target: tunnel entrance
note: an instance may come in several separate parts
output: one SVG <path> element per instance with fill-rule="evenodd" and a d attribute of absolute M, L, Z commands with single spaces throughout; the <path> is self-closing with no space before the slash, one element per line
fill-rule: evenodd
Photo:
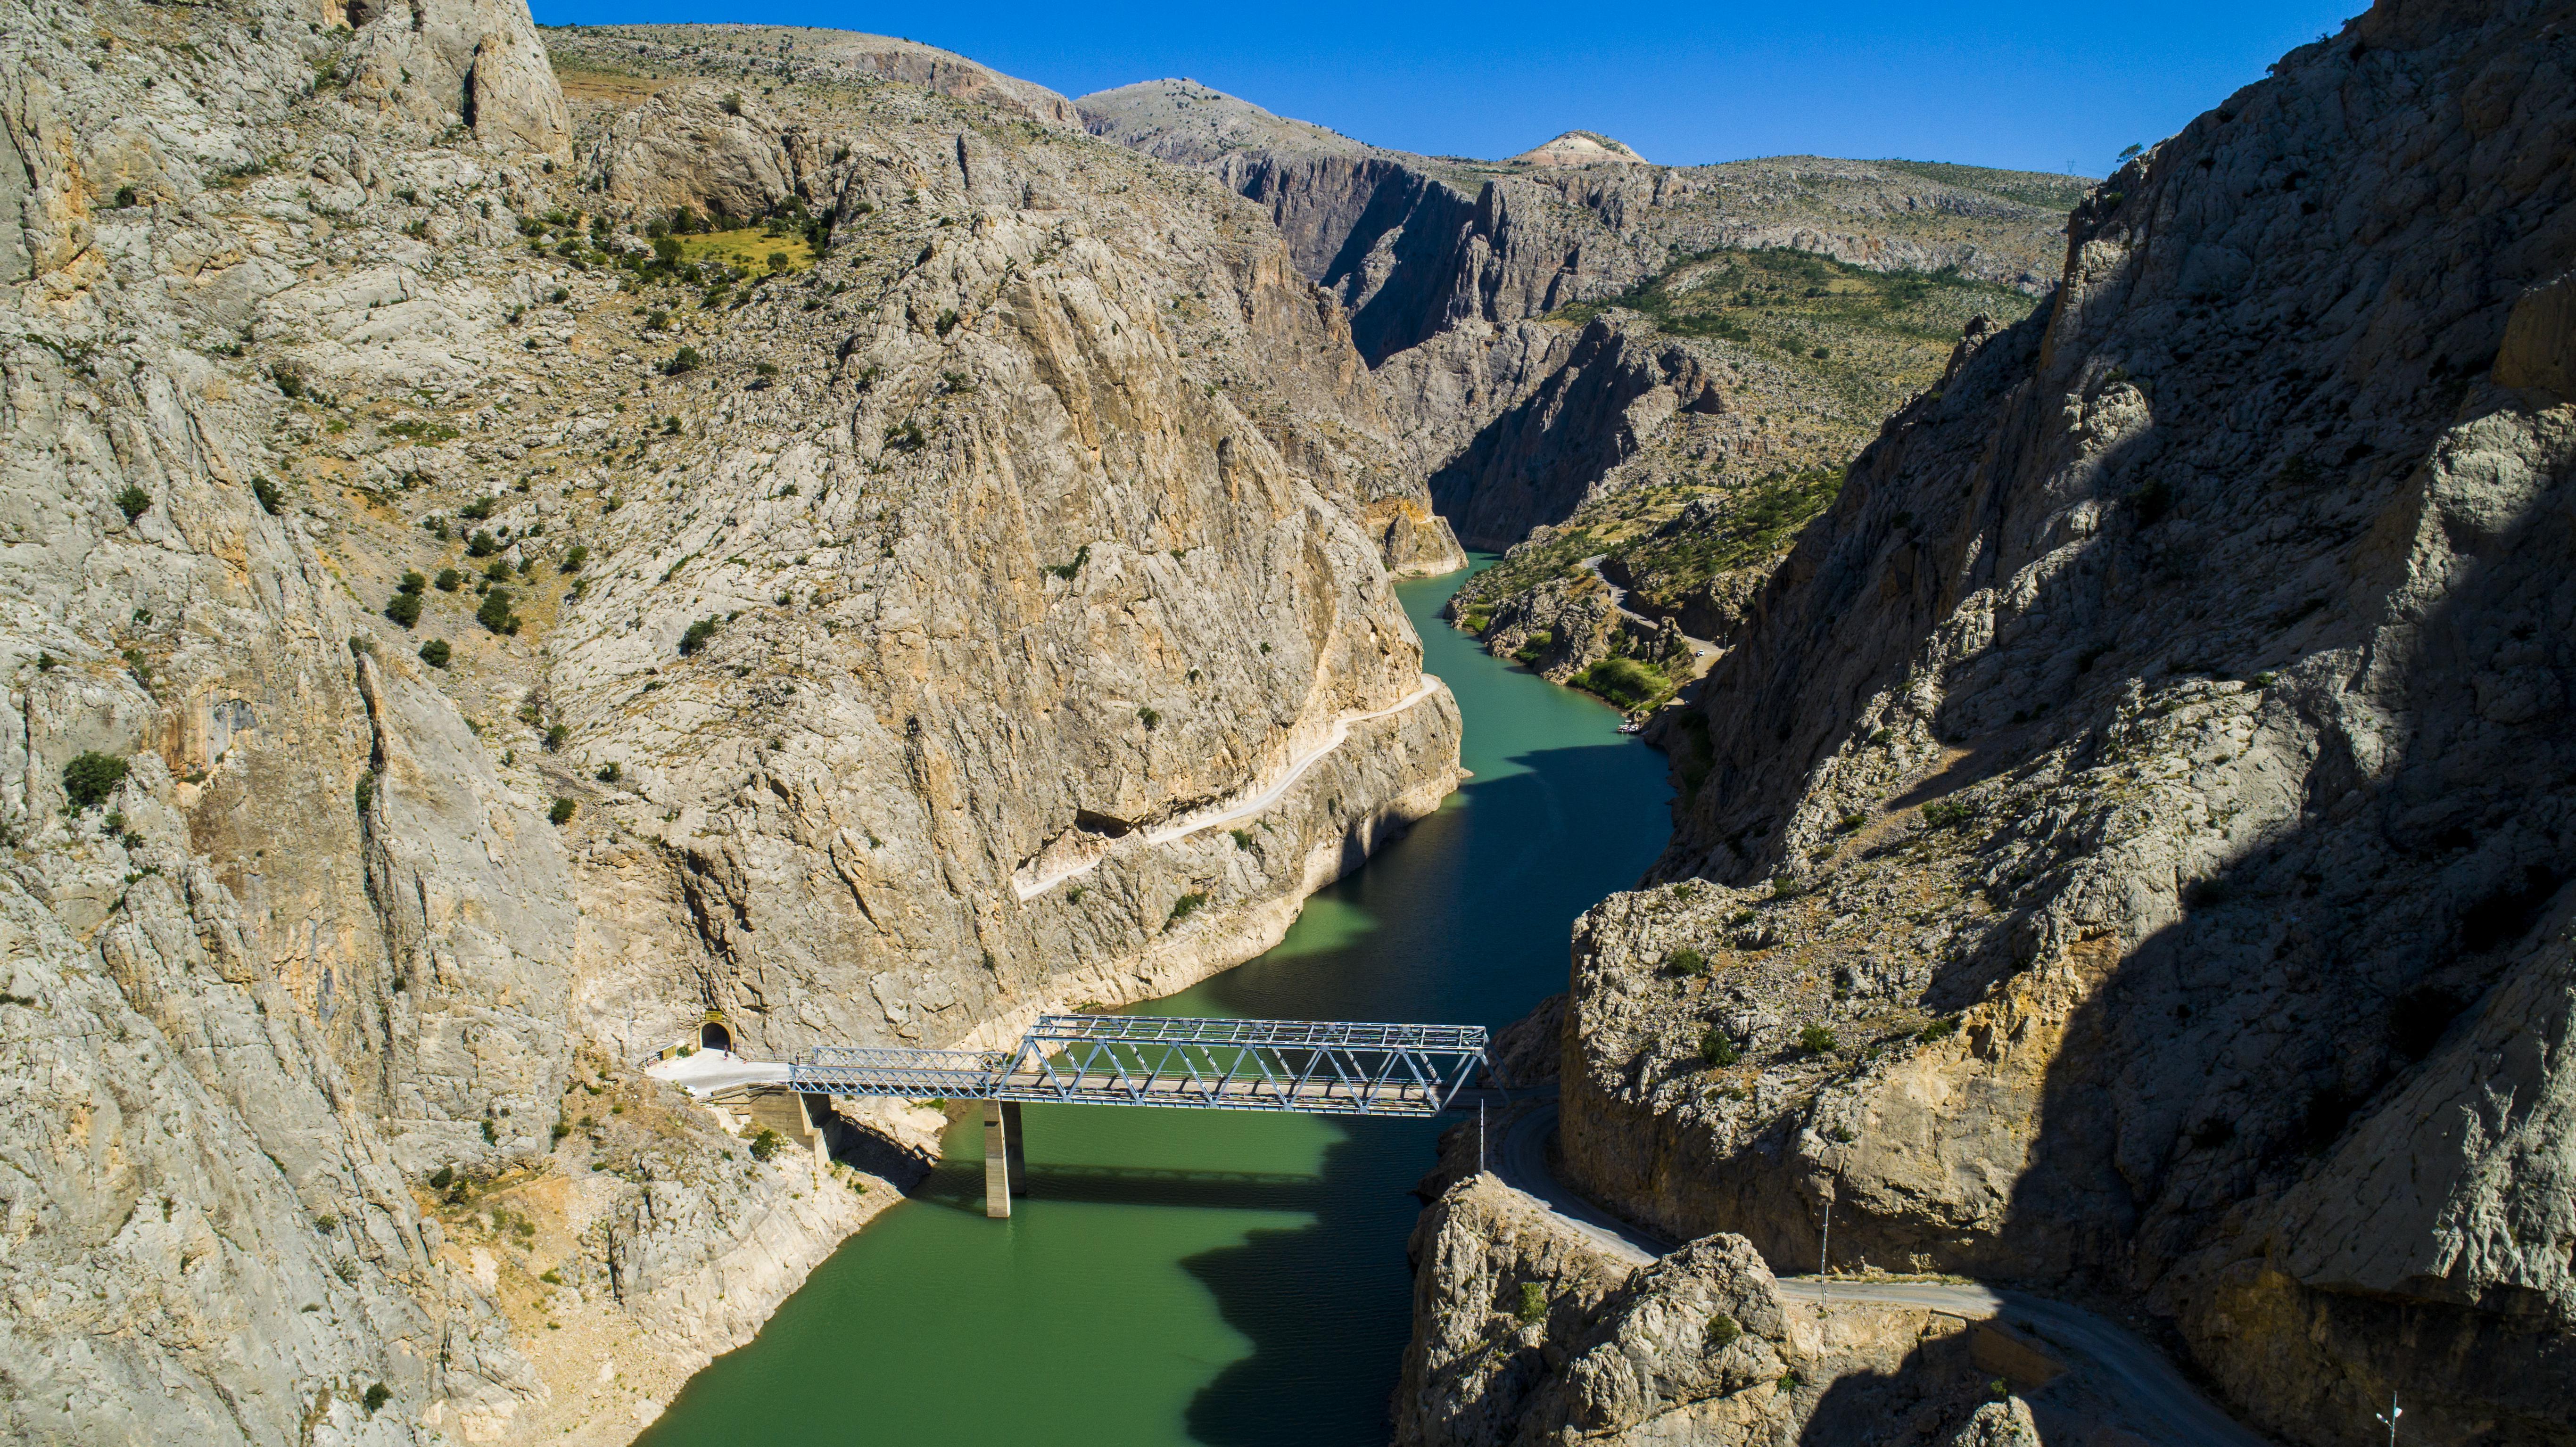
<path fill-rule="evenodd" d="M 720 1022 L 708 1021 L 701 1028 L 701 1048 L 708 1050 L 730 1052 L 732 1043 L 728 1028 Z"/>

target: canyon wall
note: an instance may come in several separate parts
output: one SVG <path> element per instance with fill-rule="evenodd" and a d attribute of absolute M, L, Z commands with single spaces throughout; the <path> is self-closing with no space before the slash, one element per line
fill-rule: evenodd
<path fill-rule="evenodd" d="M 1940 383 L 1897 415 L 1762 591 L 1693 702 L 1656 725 L 1682 788 L 1673 843 L 1645 889 L 1609 899 L 1577 925 L 1563 1129 L 1570 1177 L 1636 1219 L 1681 1238 L 1735 1231 L 1775 1262 L 1813 1260 L 1828 1198 L 1836 1263 L 2046 1281 L 2152 1313 L 2249 1419 L 2297 1443 L 2363 1443 L 2393 1391 L 2430 1436 L 2492 1443 L 2573 1441 L 2569 1083 L 2571 682 L 2569 301 L 2576 232 L 2562 157 L 2576 128 L 2561 5 L 2387 0 L 2125 167 L 2074 214 L 2061 288 L 2022 325 L 1972 324 Z"/>
<path fill-rule="evenodd" d="M 10 1171 L 0 1425 L 32 1441 L 626 1441 L 704 1360 L 740 1342 L 892 1188 L 819 1155 L 793 1121 L 779 1145 L 642 1077 L 639 1059 L 716 1021 L 761 1055 L 832 1042 L 975 1043 L 1040 1010 L 1158 994 L 1266 948 L 1312 890 L 1439 802 L 1456 778 L 1457 718 L 1392 595 L 1389 573 L 1455 564 L 1341 317 L 1249 205 L 1210 182 L 1053 125 L 1039 96 L 950 69 L 887 80 L 866 56 L 810 59 L 831 83 L 746 85 L 744 47 L 791 55 L 805 32 L 557 33 L 570 103 L 523 8 L 429 0 L 413 9 L 8 6 L 0 62 L 0 284 L 7 284 L 0 651 L 14 717 L 1 757 Z M 678 206 L 716 227 L 660 234 Z"/>

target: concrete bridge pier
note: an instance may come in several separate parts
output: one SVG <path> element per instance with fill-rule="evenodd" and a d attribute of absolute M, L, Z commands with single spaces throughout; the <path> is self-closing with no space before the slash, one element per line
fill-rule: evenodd
<path fill-rule="evenodd" d="M 983 1105 L 985 1161 L 985 1210 L 989 1219 L 1007 1219 L 1011 1214 L 1010 1197 L 1027 1194 L 1027 1174 L 1019 1103 L 985 1099 Z"/>

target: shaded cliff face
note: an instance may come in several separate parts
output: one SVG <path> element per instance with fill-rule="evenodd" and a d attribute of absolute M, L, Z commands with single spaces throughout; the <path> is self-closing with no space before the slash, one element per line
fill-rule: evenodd
<path fill-rule="evenodd" d="M 2570 1001 L 2568 779 L 2570 393 L 2564 341 L 2576 227 L 2560 155 L 2576 122 L 2556 34 L 2567 8 L 2383 4 L 2116 175 L 2076 216 L 2062 290 L 2027 324 L 1969 331 L 1939 388 L 1901 412 L 1760 596 L 1691 710 L 1663 728 L 1685 790 L 1661 886 L 1610 900 L 1578 925 L 1565 1128 L 1570 1170 L 1590 1188 L 1671 1232 L 1741 1231 L 1772 1259 L 1812 1259 L 1818 1198 L 1834 1196 L 1836 1260 L 2084 1283 L 2158 1311 L 2251 1417 L 2298 1442 L 2362 1442 L 2391 1389 L 2436 1433 L 2490 1441 L 2568 1441 L 2570 1288 L 2564 1048 Z"/>
<path fill-rule="evenodd" d="M 832 87 L 750 94 L 735 46 L 804 43 L 727 28 L 700 43 L 717 80 L 600 72 L 568 109 L 525 10 L 429 6 L 392 16 L 101 8 L 87 26 L 11 9 L 0 112 L 24 169 L 0 196 L 6 326 L 0 654 L 15 718 L 0 747 L 10 1172 L 0 1424 L 41 1441 L 623 1441 L 706 1358 L 735 1344 L 892 1190 L 807 1152 L 750 1153 L 752 1123 L 679 1100 L 634 1067 L 717 1012 L 744 1045 L 782 1054 L 821 1039 L 974 1042 L 1037 1010 L 1167 990 L 1266 947 L 1304 896 L 1445 795 L 1455 775 L 1456 718 L 1390 593 L 1387 566 L 1439 567 L 1455 550 L 1407 473 L 1345 326 L 1245 204 L 1204 179 L 1032 120 L 1027 96 L 943 71 L 926 87 L 837 69 Z M 651 235 L 664 207 L 721 203 L 737 221 L 716 234 Z M 1312 760 L 1291 786 L 1222 830 L 1189 829 Z"/>

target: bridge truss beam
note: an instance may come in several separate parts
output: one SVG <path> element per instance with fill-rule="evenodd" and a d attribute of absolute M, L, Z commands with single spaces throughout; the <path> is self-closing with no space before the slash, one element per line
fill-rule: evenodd
<path fill-rule="evenodd" d="M 989 1053 L 819 1046 L 791 1068 L 791 1087 L 817 1093 L 914 1099 L 959 1099 L 1386 1116 L 1429 1116 L 1446 1108 L 1486 1061 L 1487 1032 L 1480 1026 L 1206 1019 L 1186 1017 L 1053 1015 L 1038 1019 L 1011 1053 Z"/>

